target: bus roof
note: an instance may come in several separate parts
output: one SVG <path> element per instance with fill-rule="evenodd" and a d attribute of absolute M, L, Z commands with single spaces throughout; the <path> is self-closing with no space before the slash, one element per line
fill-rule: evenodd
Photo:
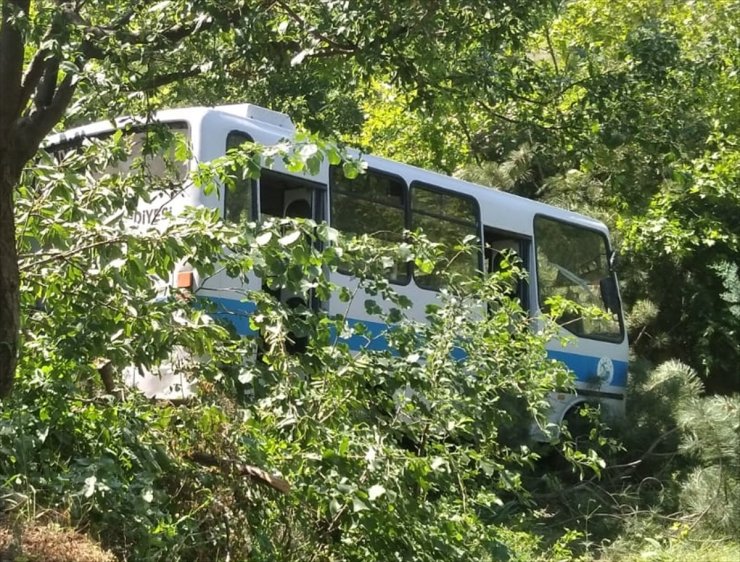
<path fill-rule="evenodd" d="M 542 215 L 578 224 L 607 234 L 607 229 L 603 222 L 581 214 L 503 191 L 494 187 L 483 186 L 440 173 L 369 154 L 363 154 L 356 150 L 349 150 L 351 154 L 361 157 L 372 168 L 402 177 L 408 181 L 427 183 L 445 189 L 450 189 L 476 198 L 483 208 L 496 215 L 496 220 L 483 222 L 501 224 L 505 230 L 507 214 L 517 215 L 520 222 L 523 216 Z M 80 126 L 48 137 L 46 145 L 55 145 L 83 137 L 93 136 L 130 126 L 136 127 L 155 122 L 186 122 L 192 124 L 202 121 L 207 117 L 221 116 L 230 120 L 235 120 L 251 128 L 256 127 L 273 137 L 275 142 L 294 135 L 295 127 L 288 115 L 252 104 L 232 104 L 212 107 L 201 106 L 160 110 L 146 118 L 124 117 Z M 496 212 L 500 207 L 501 213 Z M 520 228 L 511 228 L 515 231 Z"/>

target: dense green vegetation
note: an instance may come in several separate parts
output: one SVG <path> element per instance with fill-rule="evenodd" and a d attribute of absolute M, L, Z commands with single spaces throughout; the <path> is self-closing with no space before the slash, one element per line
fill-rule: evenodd
<path fill-rule="evenodd" d="M 626 300 L 635 307 L 632 326 L 638 354 L 657 362 L 676 357 L 693 366 L 712 389 L 731 393 L 739 388 L 737 323 L 723 295 L 723 273 L 738 257 L 738 142 L 740 95 L 737 42 L 739 21 L 737 2 L 666 2 L 636 1 L 625 2 L 570 2 L 557 16 L 529 38 L 524 50 L 509 53 L 489 96 L 477 92 L 464 112 L 437 106 L 412 111 L 421 101 L 412 93 L 373 90 L 365 106 L 371 118 L 361 141 L 391 155 L 405 154 L 410 161 L 460 174 L 464 177 L 598 216 L 614 228 L 624 259 L 621 272 Z M 399 104 L 407 104 L 406 119 L 398 120 Z M 466 139 L 461 145 L 450 142 L 451 138 Z"/>
<path fill-rule="evenodd" d="M 0 48 L 0 555 L 23 560 L 163 560 L 676 560 L 734 560 L 740 557 L 740 334 L 740 148 L 740 7 L 735 0 L 516 2 L 249 1 L 171 0 L 153 4 L 3 0 Z M 288 112 L 308 128 L 379 153 L 598 216 L 611 226 L 622 255 L 621 279 L 634 355 L 625 427 L 599 428 L 577 442 L 564 432 L 546 447 L 529 441 L 526 420 L 543 419 L 547 391 L 568 385 L 568 375 L 542 353 L 548 333 L 533 334 L 521 308 L 504 296 L 508 275 L 456 283 L 421 325 L 405 317 L 408 304 L 382 277 L 383 260 L 411 260 L 426 269 L 449 253 L 428 244 L 409 244 L 394 256 L 368 239 L 345 240 L 326 227 L 288 219 L 236 229 L 207 211 L 194 211 L 154 230 L 128 230 L 123 219 L 141 197 L 174 189 L 141 169 L 124 177 L 108 167 L 128 153 L 125 137 L 115 136 L 56 162 L 37 150 L 46 133 L 74 124 L 165 106 L 252 101 Z M 401 353 L 351 353 L 333 335 L 364 332 L 336 316 L 285 307 L 266 291 L 243 295 L 257 304 L 252 336 L 237 337 L 223 319 L 181 294 L 164 300 L 151 278 L 165 278 L 184 259 L 206 274 L 223 265 L 236 277 L 252 270 L 274 286 L 325 296 L 333 290 L 325 273 L 342 263 L 377 297 L 365 307 L 395 327 L 386 336 Z M 185 358 L 183 368 L 198 381 L 198 397 L 185 404 L 155 403 L 121 386 L 121 374 L 131 362 L 156 369 L 175 350 Z M 343 159 L 337 144 L 307 135 L 293 151 L 277 154 L 297 169 L 313 169 L 317 158 Z M 206 191 L 236 170 L 229 160 L 202 167 L 196 179 Z M 470 310 L 497 302 L 487 321 L 469 322 Z M 290 354 L 289 338 L 309 335 L 306 354 Z M 72 527 L 86 533 L 110 554 L 69 534 Z M 454 362 L 451 349 L 471 350 L 467 363 Z M 329 242 L 321 250 L 304 242 L 311 236 Z M 77 546 L 62 552 L 59 536 Z M 349 174 L 361 166 L 347 159 Z"/>

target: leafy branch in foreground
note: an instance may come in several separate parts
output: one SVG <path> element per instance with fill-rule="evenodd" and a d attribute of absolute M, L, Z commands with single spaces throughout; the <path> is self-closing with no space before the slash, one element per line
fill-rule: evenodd
<path fill-rule="evenodd" d="M 125 559 L 153 560 L 165 555 L 185 560 L 243 558 L 258 560 L 386 560 L 390 552 L 409 560 L 495 559 L 513 547 L 500 520 L 512 510 L 527 510 L 528 492 L 521 477 L 539 457 L 528 442 L 531 422 L 544 417 L 548 391 L 569 386 L 569 373 L 545 355 L 544 344 L 551 333 L 536 334 L 517 302 L 504 295 L 511 278 L 450 279 L 422 320 L 409 315 L 409 303 L 384 276 L 386 263 L 412 259 L 433 268 L 444 250 L 426 242 L 389 248 L 370 238 L 344 239 L 327 226 L 289 218 L 230 226 L 208 210 L 194 209 L 147 227 L 134 227 L 127 218 L 143 189 L 170 193 L 174 186 L 159 184 L 145 173 L 119 174 L 107 168 L 112 158 L 107 143 L 95 143 L 56 166 L 40 165 L 28 170 L 21 200 L 25 330 L 17 394 L 0 409 L 0 471 L 4 493 L 61 512 L 103 538 L 104 543 Z M 133 364 L 155 370 L 177 350 L 184 351 L 187 373 L 200 389 L 188 405 L 154 404 L 132 391 L 117 400 L 102 390 L 94 367 L 101 356 L 119 373 Z M 251 328 L 237 335 L 233 327 L 239 313 L 227 314 L 198 290 L 191 297 L 166 287 L 173 267 L 186 261 L 204 278 L 231 276 L 235 296 L 255 308 L 244 319 Z M 388 328 L 373 334 L 363 322 L 350 323 L 345 312 L 360 292 L 371 296 L 363 305 L 369 317 Z M 277 291 L 326 301 L 334 294 L 347 308 L 338 312 L 282 302 Z M 339 267 L 358 273 L 351 286 L 335 287 L 329 275 Z M 65 172 L 87 158 L 98 162 L 84 175 Z M 303 353 L 290 351 L 297 338 L 307 339 Z M 388 344 L 379 352 L 371 343 L 379 338 Z M 261 486 L 269 480 L 287 486 Z"/>

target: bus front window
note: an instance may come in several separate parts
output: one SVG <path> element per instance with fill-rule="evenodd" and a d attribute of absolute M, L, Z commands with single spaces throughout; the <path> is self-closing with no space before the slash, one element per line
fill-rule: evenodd
<path fill-rule="evenodd" d="M 537 263 L 538 296 L 541 310 L 549 311 L 548 301 L 553 298 L 565 299 L 577 305 L 578 310 L 591 312 L 581 313 L 569 309 L 555 320 L 576 336 L 611 341 L 620 341 L 624 338 L 618 300 L 616 300 L 616 281 L 608 263 L 609 251 L 606 238 L 602 233 L 582 227 L 540 216 L 535 219 L 535 236 Z"/>

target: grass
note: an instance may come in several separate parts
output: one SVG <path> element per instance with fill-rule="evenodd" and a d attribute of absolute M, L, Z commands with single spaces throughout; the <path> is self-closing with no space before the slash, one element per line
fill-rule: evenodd
<path fill-rule="evenodd" d="M 116 562 L 116 558 L 84 535 L 74 530 L 52 523 L 50 524 L 29 524 L 19 527 L 8 525 L 0 526 L 0 560 L 10 562 Z"/>

